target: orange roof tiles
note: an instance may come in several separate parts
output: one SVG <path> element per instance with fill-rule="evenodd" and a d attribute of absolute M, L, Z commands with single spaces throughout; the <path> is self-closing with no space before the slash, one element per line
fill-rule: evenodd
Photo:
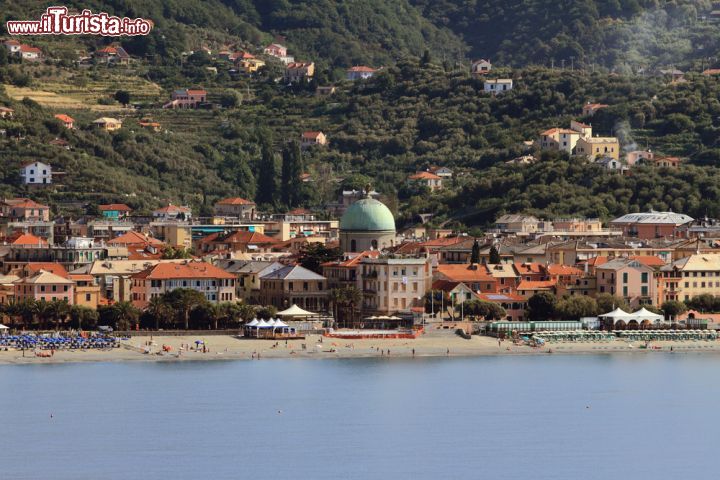
<path fill-rule="evenodd" d="M 552 280 L 546 281 L 521 281 L 519 285 L 515 288 L 519 291 L 528 290 L 551 289 L 556 286 L 556 282 Z"/>
<path fill-rule="evenodd" d="M 240 197 L 231 197 L 218 201 L 216 205 L 255 205 L 255 202 L 250 201 Z"/>
<path fill-rule="evenodd" d="M 130 231 L 126 233 L 108 241 L 108 245 L 147 245 L 160 246 L 164 245 L 164 242 L 152 237 L 147 236 L 137 231 Z"/>
<path fill-rule="evenodd" d="M 489 275 L 485 269 L 477 265 L 471 268 L 471 266 L 467 264 L 439 264 L 436 271 L 450 280 L 461 282 L 474 282 L 483 281 L 496 282 L 496 279 Z"/>
<path fill-rule="evenodd" d="M 217 267 L 205 262 L 189 262 L 185 263 L 159 263 L 143 271 L 132 276 L 135 278 L 143 278 L 153 280 L 186 279 L 234 279 L 235 276 Z"/>
<path fill-rule="evenodd" d="M 64 123 L 70 123 L 74 122 L 74 119 L 71 117 L 65 114 L 57 114 L 53 117 L 63 122 Z"/>
<path fill-rule="evenodd" d="M 414 180 L 437 180 L 441 179 L 441 177 L 433 173 L 429 172 L 419 172 L 410 176 L 409 175 L 409 179 Z"/>
<path fill-rule="evenodd" d="M 30 275 L 31 275 L 42 270 L 49 272 L 64 278 L 69 278 L 69 274 L 63 265 L 61 264 L 50 262 L 28 262 L 25 266 Z"/>
<path fill-rule="evenodd" d="M 130 207 L 125 204 L 120 204 L 116 203 L 114 204 L 98 205 L 98 209 L 101 211 L 120 211 L 129 212 L 133 210 Z"/>
<path fill-rule="evenodd" d="M 48 246 L 48 242 L 41 238 L 27 233 L 23 233 L 10 243 L 13 245 L 15 245 L 22 246 L 20 245 L 37 246 Z"/>

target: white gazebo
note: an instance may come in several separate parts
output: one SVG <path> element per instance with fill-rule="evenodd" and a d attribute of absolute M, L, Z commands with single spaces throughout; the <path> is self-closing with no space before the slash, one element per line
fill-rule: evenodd
<path fill-rule="evenodd" d="M 289 308 L 277 313 L 278 316 L 296 318 L 305 318 L 317 316 L 318 314 L 305 310 L 299 307 L 295 303 Z"/>
<path fill-rule="evenodd" d="M 654 313 L 650 311 L 644 307 L 639 310 L 633 313 L 632 316 L 639 322 L 646 320 L 648 320 L 654 323 L 658 323 L 664 321 L 664 316 L 659 314 Z"/>

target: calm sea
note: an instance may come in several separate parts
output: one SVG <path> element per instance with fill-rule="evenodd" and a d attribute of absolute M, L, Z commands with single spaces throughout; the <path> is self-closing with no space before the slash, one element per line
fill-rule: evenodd
<path fill-rule="evenodd" d="M 153 478 L 172 479 L 308 479 L 630 479 L 718 478 L 717 451 L 720 356 L 650 354 L 646 355 L 453 358 L 402 360 L 273 360 L 226 362 L 143 363 L 0 366 L 0 479 L 103 479 Z"/>

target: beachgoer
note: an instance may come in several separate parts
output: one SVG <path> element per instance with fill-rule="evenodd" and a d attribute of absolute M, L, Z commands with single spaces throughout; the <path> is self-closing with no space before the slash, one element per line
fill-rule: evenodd
<path fill-rule="evenodd" d="M 446 355 L 449 356 L 450 352 L 449 348 L 447 348 Z"/>
<path fill-rule="evenodd" d="M 415 354 L 415 350 L 413 347 L 412 351 L 412 355 L 414 358 Z"/>

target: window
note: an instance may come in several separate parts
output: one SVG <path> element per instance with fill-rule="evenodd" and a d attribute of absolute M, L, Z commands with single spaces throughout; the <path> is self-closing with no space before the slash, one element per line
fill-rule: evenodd
<path fill-rule="evenodd" d="M 625 272 L 623 274 L 623 283 L 628 283 L 628 274 L 629 273 Z"/>
<path fill-rule="evenodd" d="M 641 282 L 644 283 L 648 283 L 648 274 L 647 272 L 643 272 L 641 275 Z"/>
<path fill-rule="evenodd" d="M 646 286 L 642 286 L 641 289 L 641 295 L 644 296 L 648 296 L 648 287 Z"/>
<path fill-rule="evenodd" d="M 629 287 L 625 286 L 623 288 L 623 296 L 626 297 L 628 296 L 628 288 Z"/>

